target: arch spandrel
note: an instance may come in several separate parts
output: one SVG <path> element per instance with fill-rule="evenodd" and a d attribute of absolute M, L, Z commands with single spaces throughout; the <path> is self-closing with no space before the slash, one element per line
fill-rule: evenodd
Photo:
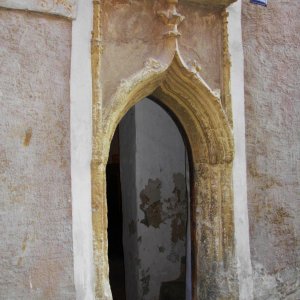
<path fill-rule="evenodd" d="M 151 58 L 146 62 L 144 68 L 127 79 L 122 80 L 111 100 L 111 104 L 104 112 L 103 124 L 105 125 L 104 132 L 107 138 L 107 143 L 110 143 L 117 125 L 129 109 L 142 99 L 152 94 L 172 111 L 179 120 L 185 130 L 190 143 L 194 162 L 205 162 L 213 164 L 231 162 L 233 158 L 233 140 L 232 131 L 225 112 L 222 107 L 220 99 L 209 87 L 197 72 L 191 71 L 183 61 L 178 51 L 176 51 L 171 62 L 168 66 L 159 62 L 158 60 Z"/>

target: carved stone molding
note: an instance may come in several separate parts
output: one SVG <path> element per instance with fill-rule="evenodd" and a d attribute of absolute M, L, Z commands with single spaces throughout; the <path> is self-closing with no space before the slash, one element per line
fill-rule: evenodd
<path fill-rule="evenodd" d="M 221 96 L 222 104 L 226 112 L 228 118 L 232 127 L 232 107 L 231 102 L 230 79 L 230 74 L 231 62 L 228 43 L 228 14 L 225 9 L 222 13 L 222 47 L 223 45 L 222 54 L 222 81 L 221 79 L 222 85 L 222 94 Z"/>
<path fill-rule="evenodd" d="M 62 16 L 67 18 L 74 19 L 76 18 L 77 4 L 77 0 L 20 0 L 0 0 L 0 7 L 11 9 L 26 10 L 35 12 L 44 13 Z"/>
<path fill-rule="evenodd" d="M 176 4 L 177 5 L 178 4 L 178 0 L 166 0 L 166 1 L 168 5 L 167 9 L 158 11 L 157 14 L 158 16 L 164 24 L 168 27 L 168 31 L 164 33 L 165 38 L 166 37 L 177 37 L 181 35 L 179 31 L 178 32 L 178 27 L 180 24 L 185 18 L 184 16 L 177 12 Z"/>
<path fill-rule="evenodd" d="M 166 0 L 164 9 L 159 9 L 156 13 L 167 29 L 160 51 L 154 51 L 142 57 L 137 57 L 140 61 L 138 67 L 122 76 L 117 75 L 116 84 L 109 94 L 103 94 L 109 83 L 104 79 L 106 68 L 104 58 L 106 54 L 102 46 L 106 49 L 112 41 L 102 36 L 106 23 L 101 24 L 101 15 L 105 9 L 103 2 L 96 0 L 94 4 L 94 23 L 92 47 L 93 89 L 93 144 L 92 179 L 92 206 L 95 279 L 95 299 L 107 300 L 111 298 L 108 273 L 107 211 L 105 166 L 109 155 L 110 144 L 117 126 L 127 111 L 142 99 L 150 95 L 171 111 L 176 116 L 186 135 L 191 154 L 192 166 L 191 198 L 192 208 L 191 214 L 193 266 L 193 300 L 204 299 L 238 299 L 238 292 L 235 268 L 232 175 L 232 163 L 234 155 L 234 144 L 231 123 L 224 107 L 230 107 L 231 98 L 227 97 L 225 103 L 222 103 L 220 96 L 211 89 L 201 75 L 202 71 L 198 60 L 189 55 L 181 56 L 178 40 L 179 34 L 178 27 L 185 18 L 177 11 L 177 0 Z M 224 61 L 228 53 L 225 43 L 223 53 L 219 51 Z M 224 22 L 224 43 L 226 41 L 227 28 Z M 153 17 L 153 10 L 148 10 L 149 18 Z M 115 53 L 111 59 L 119 59 Z M 224 75 L 226 85 L 229 77 Z M 126 40 L 123 44 L 127 46 L 130 41 Z M 161 26 L 158 22 L 158 33 Z M 118 51 L 123 51 L 121 46 Z"/>

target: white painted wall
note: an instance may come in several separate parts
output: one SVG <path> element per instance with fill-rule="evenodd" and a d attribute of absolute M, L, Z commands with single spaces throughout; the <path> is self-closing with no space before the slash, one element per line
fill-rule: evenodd
<path fill-rule="evenodd" d="M 92 80 L 90 46 L 92 26 L 92 1 L 78 0 L 78 12 L 77 19 L 73 21 L 72 34 L 71 82 L 71 165 L 72 187 L 73 240 L 74 262 L 74 276 L 76 292 L 76 299 L 81 300 L 87 300 L 94 299 L 93 264 L 92 233 L 91 196 L 91 174 L 90 167 L 92 151 Z"/>
<path fill-rule="evenodd" d="M 171 242 L 172 231 L 171 224 L 172 218 L 167 218 L 156 227 L 151 225 L 147 226 L 140 222 L 146 217 L 141 209 L 141 192 L 147 187 L 148 195 L 152 195 L 150 200 L 161 200 L 163 211 L 168 211 L 166 200 L 174 197 L 174 175 L 182 174 L 184 191 L 186 186 L 184 177 L 187 167 L 186 162 L 186 150 L 180 132 L 172 119 L 160 106 L 148 99 L 144 99 L 134 107 L 134 111 L 131 110 L 121 123 L 120 128 L 121 168 L 121 175 L 123 198 L 124 228 L 124 244 L 125 256 L 130 254 L 127 248 L 134 244 L 138 246 L 131 253 L 133 257 L 124 259 L 131 262 L 126 265 L 137 268 L 134 272 L 138 279 L 138 292 L 136 296 L 130 295 L 127 299 L 159 299 L 161 282 L 176 280 L 180 274 L 181 257 L 186 255 L 185 241 L 179 240 L 175 243 Z M 131 163 L 122 158 L 122 153 L 128 155 L 128 147 L 132 147 L 131 143 L 135 143 L 135 157 L 129 156 Z M 135 214 L 136 232 L 132 235 L 128 234 L 129 223 L 133 220 Z M 123 130 L 130 122 L 135 124 L 135 133 L 130 131 L 132 135 L 128 136 L 129 130 Z M 135 195 L 130 194 L 129 186 L 132 190 L 132 179 L 135 174 Z M 134 277 L 128 279 L 127 287 L 133 285 Z M 168 210 L 176 213 L 176 208 Z M 157 187 L 158 180 L 162 186 Z"/>
<path fill-rule="evenodd" d="M 233 129 L 235 145 L 235 152 L 233 170 L 234 213 L 235 235 L 236 256 L 239 285 L 239 299 L 244 300 L 248 300 L 253 299 L 253 287 L 252 270 L 250 254 L 249 231 L 248 211 L 247 202 L 247 186 L 245 138 L 245 119 L 244 96 L 244 62 L 241 27 L 241 0 L 240 0 L 228 7 L 229 19 L 228 27 L 229 37 L 229 49 L 232 64 L 231 71 L 231 88 L 232 102 L 233 124 Z"/>

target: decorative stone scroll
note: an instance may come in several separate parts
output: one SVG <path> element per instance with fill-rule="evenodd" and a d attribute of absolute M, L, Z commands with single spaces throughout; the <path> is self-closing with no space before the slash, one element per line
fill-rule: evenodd
<path fill-rule="evenodd" d="M 178 27 L 180 24 L 185 18 L 184 16 L 177 12 L 176 4 L 177 5 L 178 4 L 178 0 L 166 0 L 166 1 L 168 5 L 167 9 L 158 11 L 157 14 L 164 24 L 168 26 L 168 31 L 164 33 L 165 38 L 166 37 L 177 37 L 181 35 L 179 31 L 178 32 Z"/>

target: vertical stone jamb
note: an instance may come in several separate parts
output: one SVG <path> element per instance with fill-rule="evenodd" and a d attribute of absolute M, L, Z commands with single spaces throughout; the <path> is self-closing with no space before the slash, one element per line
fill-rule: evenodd
<path fill-rule="evenodd" d="M 211 276 L 211 265 L 213 253 L 213 241 L 211 231 L 212 229 L 210 225 L 210 205 L 211 201 L 210 178 L 210 166 L 206 163 L 194 163 L 194 169 L 193 176 L 194 181 L 193 194 L 194 196 L 192 208 L 192 225 L 194 238 L 193 241 L 193 247 L 194 255 L 193 268 L 197 270 L 194 271 L 193 284 L 193 300 L 208 299 L 207 295 L 209 290 L 213 284 L 213 276 Z"/>
<path fill-rule="evenodd" d="M 74 279 L 76 291 L 76 299 L 94 299 L 94 271 L 93 248 L 93 237 L 91 201 L 91 169 L 90 165 L 92 157 L 92 82 L 91 49 L 91 37 L 93 13 L 93 5 L 92 1 L 78 0 L 78 11 L 76 19 L 72 23 L 72 42 L 71 65 L 70 92 L 71 143 L 71 171 L 72 193 L 72 214 L 74 273 Z"/>
<path fill-rule="evenodd" d="M 244 61 L 242 40 L 241 19 L 241 13 L 242 1 L 239 0 L 227 8 L 228 15 L 228 47 L 231 58 L 231 64 L 230 73 L 231 77 L 230 84 L 232 101 L 233 131 L 235 143 L 235 154 L 233 164 L 233 194 L 234 226 L 234 239 L 235 257 L 237 268 L 239 295 L 239 299 L 244 300 L 249 300 L 253 299 L 253 284 L 251 260 L 250 250 L 249 231 L 248 211 L 247 202 L 247 183 L 246 160 L 245 122 L 244 93 Z"/>
<path fill-rule="evenodd" d="M 103 140 L 104 136 L 102 120 L 103 108 L 101 81 L 101 62 L 103 46 L 102 47 L 101 17 L 102 5 L 101 0 L 93 0 L 93 6 L 94 10 L 93 17 L 93 29 L 91 49 L 92 66 L 93 100 L 92 104 L 93 132 L 93 144 L 91 170 L 92 174 L 92 213 L 93 235 L 94 266 L 95 268 L 95 298 L 103 300 L 112 298 L 109 283 L 109 268 L 107 254 L 108 243 L 107 238 L 107 214 L 106 191 L 106 161 L 104 157 L 105 152 L 103 148 Z"/>
<path fill-rule="evenodd" d="M 230 76 L 231 62 L 229 50 L 228 39 L 228 13 L 225 8 L 222 14 L 222 71 L 221 82 L 222 86 L 221 99 L 222 103 L 231 126 L 232 126 L 232 108 L 231 101 L 230 80 Z"/>
<path fill-rule="evenodd" d="M 194 165 L 193 184 L 192 222 L 193 230 L 192 234 L 193 248 L 193 260 L 194 266 L 197 265 L 197 269 L 193 273 L 193 300 L 220 299 L 238 299 L 238 291 L 236 281 L 236 271 L 234 256 L 234 239 L 232 200 L 232 163 L 219 163 L 215 164 L 207 163 L 199 163 Z"/>

